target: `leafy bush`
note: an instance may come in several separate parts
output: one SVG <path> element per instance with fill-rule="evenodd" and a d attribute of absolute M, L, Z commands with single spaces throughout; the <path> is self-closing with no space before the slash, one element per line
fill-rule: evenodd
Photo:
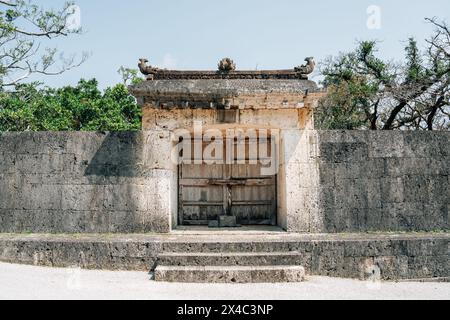
<path fill-rule="evenodd" d="M 14 92 L 0 92 L 0 131 L 116 131 L 137 130 L 141 129 L 141 111 L 134 98 L 129 94 L 125 85 L 121 84 L 108 88 L 102 93 L 98 88 L 98 82 L 94 79 L 79 81 L 78 85 L 74 87 L 69 86 L 57 89 L 50 88 L 40 89 L 34 84 L 19 85 Z"/>

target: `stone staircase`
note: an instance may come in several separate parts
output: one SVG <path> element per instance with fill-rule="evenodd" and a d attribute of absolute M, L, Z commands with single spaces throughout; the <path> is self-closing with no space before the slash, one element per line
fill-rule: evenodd
<path fill-rule="evenodd" d="M 306 276 L 325 276 L 371 280 L 376 279 L 392 281 L 417 279 L 436 280 L 449 279 L 450 233 L 404 233 L 368 234 L 364 233 L 346 234 L 299 234 L 279 233 L 255 234 L 251 233 L 215 234 L 188 234 L 175 232 L 171 234 L 93 234 L 58 235 L 42 234 L 0 234 L 0 261 L 50 267 L 78 267 L 87 269 L 132 270 L 153 273 L 157 281 L 197 282 L 282 282 L 301 281 Z"/>
<path fill-rule="evenodd" d="M 159 255 L 154 274 L 156 281 L 173 282 L 204 283 L 263 283 L 286 282 L 302 282 L 305 277 L 305 270 L 304 265 L 307 260 L 305 254 L 298 251 L 289 251 L 287 243 L 280 243 L 279 246 L 271 244 L 264 245 L 253 243 L 230 243 L 203 243 L 199 244 L 191 243 L 188 249 L 184 244 L 172 244 L 169 252 L 165 252 Z M 282 251 L 268 251 L 273 249 Z"/>

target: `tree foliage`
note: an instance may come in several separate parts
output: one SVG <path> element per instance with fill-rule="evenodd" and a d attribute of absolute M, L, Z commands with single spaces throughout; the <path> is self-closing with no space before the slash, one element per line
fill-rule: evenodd
<path fill-rule="evenodd" d="M 326 98 L 321 101 L 316 117 L 318 127 L 324 129 L 361 129 L 365 128 L 374 130 L 381 129 L 385 130 L 400 129 L 448 130 L 450 126 L 450 34 L 446 23 L 439 23 L 434 19 L 426 19 L 436 28 L 433 36 L 427 41 L 428 45 L 425 51 L 419 50 L 416 40 L 410 37 L 405 48 L 405 57 L 403 62 L 397 63 L 382 60 L 377 55 L 377 43 L 373 41 L 364 41 L 352 52 L 343 54 L 336 58 L 330 58 L 324 62 L 321 71 L 325 78 L 324 83 L 328 90 Z"/>
<path fill-rule="evenodd" d="M 73 2 L 67 2 L 58 10 L 47 10 L 38 6 L 31 0 L 14 0 L 0 1 L 0 91 L 23 82 L 33 74 L 50 75 L 57 75 L 79 65 L 85 61 L 87 57 L 86 52 L 77 60 L 75 55 L 65 56 L 56 49 L 44 46 L 56 38 L 81 33 L 81 27 L 70 22 L 70 18 L 75 14 L 76 7 Z"/>
<path fill-rule="evenodd" d="M 19 85 L 15 92 L 6 92 L 0 93 L 0 131 L 106 131 L 139 130 L 141 126 L 141 111 L 135 100 L 128 92 L 127 87 L 121 84 L 108 88 L 102 93 L 98 88 L 97 80 L 81 81 L 74 87 L 69 86 L 58 89 L 46 88 L 42 89 L 32 84 Z"/>
<path fill-rule="evenodd" d="M 117 71 L 121 77 L 124 85 L 135 85 L 139 84 L 145 80 L 140 75 L 140 74 L 139 70 L 122 66 Z"/>

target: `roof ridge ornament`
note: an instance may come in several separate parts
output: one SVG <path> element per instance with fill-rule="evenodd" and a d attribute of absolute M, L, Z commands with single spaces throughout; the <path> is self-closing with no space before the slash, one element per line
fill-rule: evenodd
<path fill-rule="evenodd" d="M 236 65 L 234 61 L 230 58 L 226 57 L 228 58 L 224 58 L 219 62 L 218 67 L 218 71 L 227 73 L 225 72 L 235 71 L 236 69 Z"/>
<path fill-rule="evenodd" d="M 305 59 L 306 64 L 295 67 L 294 69 L 280 70 L 237 71 L 235 62 L 229 58 L 224 58 L 219 62 L 217 71 L 186 71 L 162 69 L 148 65 L 148 59 L 144 58 L 139 59 L 139 63 L 138 66 L 142 74 L 146 75 L 148 80 L 194 80 L 217 79 L 237 79 L 241 80 L 248 79 L 254 79 L 265 80 L 269 79 L 282 80 L 307 80 L 309 74 L 311 74 L 315 69 L 316 64 L 313 57 L 308 57 Z"/>
<path fill-rule="evenodd" d="M 154 75 L 161 69 L 154 67 L 151 66 L 146 64 L 150 61 L 149 60 L 145 58 L 141 58 L 140 57 L 138 66 L 142 74 L 148 76 L 147 80 L 152 80 L 154 79 Z"/>
<path fill-rule="evenodd" d="M 314 72 L 316 65 L 316 61 L 315 63 L 314 57 L 307 57 L 306 59 L 305 57 L 305 62 L 308 62 L 304 65 L 302 65 L 295 68 L 294 70 L 302 74 L 307 75 L 308 75 Z"/>

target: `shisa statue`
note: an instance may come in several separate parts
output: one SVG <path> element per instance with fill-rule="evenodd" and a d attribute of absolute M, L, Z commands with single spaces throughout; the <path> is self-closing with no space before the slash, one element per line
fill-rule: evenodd
<path fill-rule="evenodd" d="M 315 69 L 316 64 L 314 58 L 312 57 L 307 57 L 305 60 L 307 63 L 304 65 L 299 66 L 294 69 L 297 72 L 301 74 L 306 75 L 311 74 Z"/>
<path fill-rule="evenodd" d="M 153 67 L 146 64 L 149 62 L 148 59 L 144 58 L 140 58 L 142 59 L 139 59 L 139 62 L 138 66 L 142 74 L 148 76 L 148 80 L 153 80 L 153 76 L 158 72 L 159 68 Z"/>

